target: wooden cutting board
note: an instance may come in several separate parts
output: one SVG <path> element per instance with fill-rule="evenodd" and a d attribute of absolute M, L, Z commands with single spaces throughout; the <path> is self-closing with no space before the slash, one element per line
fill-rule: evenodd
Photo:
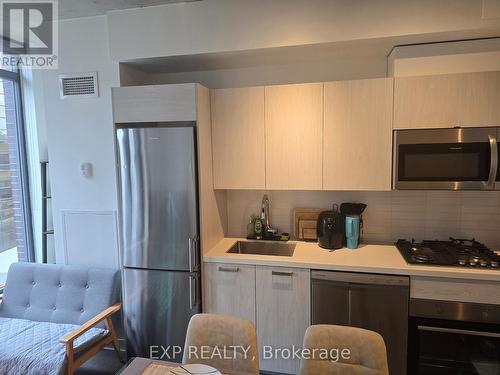
<path fill-rule="evenodd" d="M 295 239 L 302 240 L 306 239 L 313 240 L 317 239 L 316 232 L 316 225 L 319 213 L 327 209 L 307 208 L 293 208 L 293 234 Z"/>

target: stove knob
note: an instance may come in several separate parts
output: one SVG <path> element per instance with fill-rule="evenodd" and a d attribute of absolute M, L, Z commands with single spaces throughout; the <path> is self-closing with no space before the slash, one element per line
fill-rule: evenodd
<path fill-rule="evenodd" d="M 488 264 L 486 260 L 482 259 L 480 260 L 480 264 L 482 267 L 486 267 L 487 265 Z"/>
<path fill-rule="evenodd" d="M 477 264 L 477 260 L 472 259 L 472 260 L 469 261 L 469 265 L 472 266 L 476 266 Z"/>
<path fill-rule="evenodd" d="M 490 263 L 491 267 L 496 268 L 498 268 L 498 261 L 495 261 L 493 259 Z"/>
<path fill-rule="evenodd" d="M 459 263 L 461 266 L 465 266 L 466 264 L 466 260 L 464 259 L 459 259 Z"/>

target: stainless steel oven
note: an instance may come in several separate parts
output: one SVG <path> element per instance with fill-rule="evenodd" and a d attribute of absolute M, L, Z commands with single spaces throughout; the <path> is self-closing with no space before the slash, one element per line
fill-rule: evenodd
<path fill-rule="evenodd" d="M 500 375 L 500 306 L 495 305 L 416 299 L 410 299 L 410 314 L 408 334 L 408 375 L 439 375 L 443 374 L 480 375 Z"/>
<path fill-rule="evenodd" d="M 394 136 L 393 184 L 395 189 L 420 190 L 489 190 L 500 189 L 500 172 L 497 176 L 499 153 L 497 146 L 497 139 L 500 134 L 500 127 L 479 128 L 428 129 L 406 130 L 396 130 Z"/>

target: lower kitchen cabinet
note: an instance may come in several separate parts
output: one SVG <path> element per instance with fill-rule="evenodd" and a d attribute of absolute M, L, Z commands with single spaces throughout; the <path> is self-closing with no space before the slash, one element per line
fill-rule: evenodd
<path fill-rule="evenodd" d="M 260 355 L 260 370 L 289 374 L 296 374 L 299 369 L 300 361 L 286 358 L 288 350 L 292 351 L 292 347 L 301 348 L 305 332 L 310 323 L 310 270 L 306 269 L 215 263 L 204 263 L 204 294 L 203 311 L 208 313 L 225 314 L 241 317 L 253 321 L 256 325 Z M 278 358 L 264 359 L 264 347 L 272 348 L 274 353 L 279 350 Z"/>
<path fill-rule="evenodd" d="M 212 263 L 205 263 L 203 271 L 204 276 L 204 292 L 203 311 L 207 313 L 211 313 L 231 315 L 247 319 L 255 323 L 255 310 L 256 306 L 255 293 L 255 266 L 251 265 L 243 265 Z"/>
<path fill-rule="evenodd" d="M 310 324 L 310 269 L 305 269 L 276 267 L 256 266 L 256 317 L 258 340 L 261 354 L 260 361 L 260 370 L 291 374 L 297 374 L 301 361 L 283 358 L 264 359 L 263 356 L 265 347 L 275 349 L 288 349 L 292 352 L 292 347 L 301 348 L 305 331 Z M 286 352 L 280 352 L 286 356 Z"/>

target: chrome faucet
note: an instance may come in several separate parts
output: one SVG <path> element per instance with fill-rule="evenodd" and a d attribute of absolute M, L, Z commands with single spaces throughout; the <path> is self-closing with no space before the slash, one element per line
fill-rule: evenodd
<path fill-rule="evenodd" d="M 263 212 L 264 216 L 264 233 L 270 233 L 275 234 L 278 232 L 277 229 L 273 229 L 270 224 L 269 215 L 270 206 L 270 202 L 268 197 L 267 194 L 264 194 L 262 200 L 261 211 Z"/>

